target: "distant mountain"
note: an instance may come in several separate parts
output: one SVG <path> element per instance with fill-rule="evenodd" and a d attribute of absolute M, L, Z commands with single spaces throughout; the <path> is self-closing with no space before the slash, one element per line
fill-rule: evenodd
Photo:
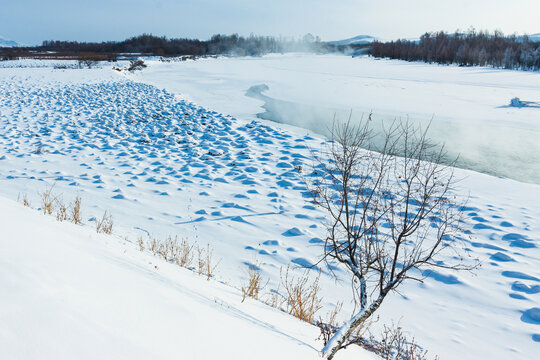
<path fill-rule="evenodd" d="M 536 42 L 540 42 L 540 33 L 536 33 L 538 34 L 532 34 L 528 36 L 529 40 Z"/>
<path fill-rule="evenodd" d="M 332 41 L 327 43 L 334 45 L 342 46 L 345 45 L 367 45 L 379 39 L 369 35 L 359 35 L 354 37 L 347 39 L 336 41 Z"/>
<path fill-rule="evenodd" d="M 17 42 L 10 40 L 4 38 L 0 36 L 0 47 L 16 47 L 20 45 Z"/>

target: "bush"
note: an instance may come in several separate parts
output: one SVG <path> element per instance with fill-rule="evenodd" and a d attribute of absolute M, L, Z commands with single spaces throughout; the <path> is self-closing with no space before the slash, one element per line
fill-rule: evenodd
<path fill-rule="evenodd" d="M 130 60 L 130 64 L 128 68 L 128 71 L 132 72 L 134 71 L 141 70 L 147 67 L 147 66 L 142 59 L 137 59 L 139 60 Z"/>

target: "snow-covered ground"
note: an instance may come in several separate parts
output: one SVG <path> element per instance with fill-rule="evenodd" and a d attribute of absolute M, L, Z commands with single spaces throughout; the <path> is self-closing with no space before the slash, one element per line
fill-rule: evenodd
<path fill-rule="evenodd" d="M 199 277 L 194 273 L 141 252 L 132 244 L 114 236 L 96 234 L 93 228 L 58 222 L 52 217 L 46 217 L 13 201 L 0 197 L 0 216 L 1 220 L 0 255 L 0 353 L 2 359 L 130 359 L 319 359 L 318 329 L 250 298 L 243 302 L 239 291 L 226 285 Z M 376 359 L 372 354 L 355 346 L 340 354 L 339 359 Z"/>
<path fill-rule="evenodd" d="M 294 54 L 282 56 L 274 55 L 259 58 L 223 58 L 171 63 L 153 63 L 149 69 L 135 76 L 137 80 L 183 95 L 203 106 L 244 119 L 252 119 L 262 112 L 262 100 L 246 97 L 246 90 L 255 85 L 266 84 L 270 89 L 263 94 L 285 103 L 274 108 L 281 121 L 312 130 L 320 134 L 326 134 L 332 123 L 335 113 L 340 120 L 345 120 L 351 112 L 354 120 L 373 112 L 375 121 L 391 121 L 396 118 L 407 118 L 426 124 L 432 119 L 430 135 L 433 139 L 444 142 L 451 155 L 460 157 L 460 166 L 494 175 L 540 184 L 540 107 L 518 108 L 509 106 L 512 99 L 517 97 L 524 101 L 540 101 L 540 73 L 473 67 L 444 66 L 360 57 L 354 58 L 338 55 L 311 55 Z"/>
<path fill-rule="evenodd" d="M 325 140 L 304 130 L 232 117 L 183 101 L 176 93 L 195 98 L 189 91 L 191 80 L 175 73 L 181 65 L 152 65 L 134 78 L 156 83 L 159 87 L 133 81 L 106 66 L 100 69 L 0 68 L 0 195 L 12 199 L 26 192 L 32 205 L 39 207 L 38 193 L 54 183 L 54 191 L 68 201 L 78 194 L 82 196 L 84 221 L 92 227 L 93 219 L 108 209 L 115 218 L 115 235 L 128 237 L 126 244 L 110 245 L 118 256 L 108 257 L 104 269 L 132 266 L 132 261 L 154 262 L 134 255 L 134 244 L 138 235 L 163 238 L 170 234 L 188 238 L 202 245 L 211 244 L 220 263 L 217 278 L 238 287 L 246 276 L 247 264 L 259 263 L 264 277 L 270 280 L 267 290 L 277 288 L 280 270 L 288 265 L 309 266 L 319 259 L 324 230 L 321 224 L 325 214 L 307 202 L 302 174 L 297 169 L 310 167 L 310 149 L 318 150 Z M 475 274 L 438 271 L 430 275 L 423 284 L 409 283 L 382 306 L 380 323 L 396 320 L 433 354 L 439 354 L 442 358 L 475 359 L 481 358 L 508 359 L 534 358 L 540 342 L 540 223 L 540 186 L 458 169 L 462 194 L 470 194 L 465 227 L 472 232 L 468 247 L 471 255 L 482 259 L 483 265 Z M 327 310 L 339 299 L 350 299 L 347 282 L 336 282 L 324 271 L 321 280 Z M 167 297 L 168 290 L 155 283 L 149 290 L 139 290 L 146 295 L 151 294 L 153 289 L 164 296 L 168 309 L 187 300 L 182 294 Z M 88 248 L 92 255 L 84 261 L 97 261 L 108 249 L 93 250 L 94 244 L 81 245 L 78 256 Z M 2 243 L 2 259 L 10 259 L 9 251 L 22 251 L 19 243 L 11 249 Z M 39 231 L 41 222 L 30 217 L 32 226 L 24 231 Z M 0 219 L 2 229 L 11 225 L 11 218 L 4 214 Z M 8 327 L 1 326 L 1 333 L 18 334 L 8 321 Z M 215 76 L 206 79 L 209 92 L 218 81 Z M 152 266 L 136 271 L 148 279 Z M 248 114 L 253 104 L 248 98 L 243 113 Z M 38 255 L 41 263 L 45 263 L 46 247 Z M 122 247 L 129 249 L 124 261 L 120 255 Z M 61 255 L 51 248 L 51 261 Z M 31 216 L 23 214 L 10 204 L 16 216 Z M 171 72 L 168 81 L 163 81 L 166 68 Z M 125 292 L 135 295 L 137 288 L 131 287 Z M 198 83 L 204 83 L 204 73 L 199 73 Z M 235 101 L 234 90 L 230 88 L 230 101 Z M 345 311 L 351 311 L 351 303 L 345 302 Z M 26 261 L 22 254 L 12 258 Z M 58 325 L 57 335 L 66 329 Z M 152 329 L 160 325 L 152 321 Z"/>

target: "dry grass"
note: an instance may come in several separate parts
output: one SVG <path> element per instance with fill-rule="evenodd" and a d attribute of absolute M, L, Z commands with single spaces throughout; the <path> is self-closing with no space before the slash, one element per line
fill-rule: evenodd
<path fill-rule="evenodd" d="M 46 215 L 52 215 L 54 212 L 58 221 L 66 221 L 68 220 L 75 224 L 82 224 L 81 206 L 82 200 L 80 196 L 76 196 L 72 203 L 66 206 L 63 201 L 61 195 L 56 195 L 53 193 L 54 185 L 52 185 L 43 192 L 39 193 L 41 200 L 41 210 Z M 103 227 L 101 232 L 107 232 L 104 230 L 108 230 L 109 225 L 112 232 L 112 217 L 109 216 L 101 226 Z M 25 206 L 30 206 L 25 194 L 22 201 Z M 108 222 L 110 219 L 110 225 Z"/>
<path fill-rule="evenodd" d="M 177 261 L 178 264 L 182 267 L 188 268 L 192 265 L 194 255 L 193 254 L 194 245 L 189 243 L 186 239 L 182 239 L 182 241 L 180 244 L 180 248 L 179 255 Z"/>
<path fill-rule="evenodd" d="M 96 223 L 96 232 L 99 233 L 112 234 L 113 226 L 114 222 L 113 221 L 112 215 L 108 214 L 106 210 L 101 219 L 97 220 Z"/>
<path fill-rule="evenodd" d="M 267 294 L 269 295 L 268 300 L 264 302 L 269 306 L 280 309 L 281 307 L 285 301 L 279 291 L 281 285 L 279 283 L 277 289 L 273 289 Z"/>
<path fill-rule="evenodd" d="M 22 197 L 20 193 L 19 194 L 17 200 L 17 201 L 22 203 L 23 205 L 27 207 L 31 207 L 31 205 L 28 199 L 28 197 L 26 193 L 24 193 L 23 192 Z"/>
<path fill-rule="evenodd" d="M 325 346 L 331 338 L 335 333 L 339 327 L 337 320 L 337 315 L 342 311 L 343 302 L 338 302 L 335 308 L 327 313 L 325 319 L 319 318 L 317 325 L 320 329 L 321 333 L 319 338 L 323 340 Z"/>
<path fill-rule="evenodd" d="M 157 252 L 165 261 L 177 263 L 179 258 L 180 251 L 180 247 L 178 243 L 178 238 L 176 237 L 173 239 L 170 235 L 165 241 L 159 242 L 158 241 Z"/>
<path fill-rule="evenodd" d="M 175 263 L 182 267 L 195 271 L 198 275 L 205 276 L 208 280 L 215 275 L 215 271 L 220 262 L 214 262 L 213 251 L 208 243 L 206 247 L 195 246 L 185 239 L 179 241 L 177 237 L 173 238 L 170 236 L 162 241 L 155 238 L 151 238 L 146 242 L 140 237 L 138 241 L 140 250 L 144 251 L 146 247 L 154 256 L 158 256 L 166 261 Z M 197 254 L 195 268 L 190 268 Z"/>
<path fill-rule="evenodd" d="M 213 256 L 213 251 L 208 243 L 206 248 L 197 246 L 197 273 L 200 275 L 205 275 L 208 281 L 214 274 L 216 269 L 220 262 L 214 263 Z"/>
<path fill-rule="evenodd" d="M 53 194 L 54 184 L 42 192 L 38 193 L 41 200 L 41 211 L 46 215 L 51 215 L 54 213 L 58 221 L 66 221 L 68 220 L 75 224 L 82 224 L 81 205 L 82 200 L 80 196 L 76 196 L 72 203 L 66 206 L 63 201 L 61 195 Z M 31 206 L 26 193 L 18 195 L 17 201 L 22 202 L 24 206 L 31 207 Z"/>
<path fill-rule="evenodd" d="M 316 278 L 311 282 L 308 271 L 298 278 L 289 275 L 289 266 L 284 274 L 280 274 L 282 284 L 286 290 L 287 302 L 287 312 L 303 321 L 310 323 L 314 323 L 315 314 L 321 309 L 322 298 L 320 295 L 320 290 L 319 281 L 321 273 L 319 271 Z"/>
<path fill-rule="evenodd" d="M 256 265 L 251 265 L 249 266 L 247 283 L 244 287 L 243 285 L 241 289 L 243 296 L 242 301 L 243 303 L 247 296 L 257 300 L 259 299 L 259 295 L 261 291 L 266 286 L 262 284 L 262 276 L 259 270 L 258 264 Z"/>
<path fill-rule="evenodd" d="M 81 207 L 82 200 L 80 196 L 76 196 L 74 200 L 71 204 L 70 207 L 70 211 L 69 218 L 72 223 L 77 224 L 77 225 L 82 224 L 82 220 Z"/>
<path fill-rule="evenodd" d="M 416 343 L 413 337 L 410 341 L 400 326 L 393 324 L 389 326 L 384 325 L 384 328 L 381 333 L 381 340 L 376 342 L 372 336 L 369 342 L 373 344 L 371 350 L 375 351 L 382 359 L 387 360 L 428 360 L 428 352 L 424 350 Z M 437 360 L 439 356 L 435 356 L 434 359 Z"/>
<path fill-rule="evenodd" d="M 153 238 L 151 238 L 148 242 L 148 247 L 149 249 L 155 257 L 158 254 L 159 242 L 157 239 Z"/>
<path fill-rule="evenodd" d="M 53 191 L 54 185 L 53 185 L 48 188 L 39 194 L 41 198 L 42 203 L 42 207 L 41 208 L 43 212 L 43 214 L 48 215 L 52 215 L 54 211 L 55 196 L 53 195 Z"/>
<path fill-rule="evenodd" d="M 55 201 L 56 207 L 55 205 L 56 213 L 56 219 L 59 221 L 64 221 L 68 219 L 68 213 L 67 208 L 63 202 L 61 198 L 56 198 Z"/>
<path fill-rule="evenodd" d="M 194 245 L 190 243 L 185 239 L 179 241 L 177 236 L 173 239 L 170 235 L 166 240 L 162 241 L 155 238 L 150 238 L 146 244 L 142 237 L 137 238 L 140 251 L 144 251 L 146 247 L 151 251 L 153 255 L 158 256 L 169 262 L 173 262 L 182 267 L 189 268 L 193 261 L 194 255 L 193 253 Z"/>
<path fill-rule="evenodd" d="M 137 240 L 139 247 L 139 249 L 141 252 L 145 250 L 145 245 L 144 240 L 142 236 L 139 236 Z"/>

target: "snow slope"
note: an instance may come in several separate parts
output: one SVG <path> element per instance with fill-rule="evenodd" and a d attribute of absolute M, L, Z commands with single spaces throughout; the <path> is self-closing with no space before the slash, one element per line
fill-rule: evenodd
<path fill-rule="evenodd" d="M 2 359 L 202 359 L 318 359 L 318 329 L 257 301 L 248 300 L 242 304 L 239 291 L 223 284 L 197 277 L 194 273 L 141 252 L 132 244 L 112 236 L 96 234 L 93 228 L 58 222 L 52 217 L 48 217 L 5 198 L 0 198 L 0 226 L 2 230 L 0 260 L 0 351 Z M 359 348 L 349 349 L 339 359 L 374 359 L 373 355 Z"/>
<path fill-rule="evenodd" d="M 156 87 L 128 79 L 106 67 L 100 69 L 0 68 L 0 137 L 0 194 L 11 199 L 26 192 L 33 206 L 39 206 L 38 193 L 54 183 L 54 193 L 61 194 L 66 202 L 78 194 L 82 196 L 84 222 L 90 226 L 106 209 L 114 215 L 116 236 L 128 236 L 125 246 L 132 247 L 138 235 L 162 238 L 168 235 L 186 237 L 202 245 L 211 244 L 220 263 L 217 277 L 237 287 L 245 277 L 248 264 L 259 262 L 264 277 L 269 279 L 268 290 L 277 288 L 281 269 L 289 265 L 310 266 L 319 259 L 324 231 L 321 223 L 326 215 L 308 202 L 301 170 L 310 168 L 310 151 L 320 149 L 325 140 L 304 130 L 231 117 L 185 101 L 173 93 L 192 86 L 189 79 L 170 71 L 168 82 Z M 428 275 L 423 284 L 409 283 L 382 306 L 380 324 L 396 320 L 433 354 L 438 354 L 444 359 L 533 359 L 540 340 L 540 321 L 537 316 L 540 300 L 540 204 L 540 186 L 457 169 L 462 194 L 470 194 L 464 227 L 472 233 L 466 240 L 471 256 L 479 258 L 484 265 L 475 274 L 440 271 Z M 321 277 L 326 311 L 341 299 L 350 299 L 349 287 L 343 272 L 338 272 L 341 282 L 335 282 L 325 270 Z M 133 78 L 150 82 L 151 75 L 156 73 L 151 67 Z M 216 76 L 206 79 L 209 92 L 218 82 Z M 345 301 L 343 317 L 352 309 L 351 302 Z M 159 84 L 163 77 L 151 80 Z M 11 223 L 0 223 L 3 228 Z"/>

